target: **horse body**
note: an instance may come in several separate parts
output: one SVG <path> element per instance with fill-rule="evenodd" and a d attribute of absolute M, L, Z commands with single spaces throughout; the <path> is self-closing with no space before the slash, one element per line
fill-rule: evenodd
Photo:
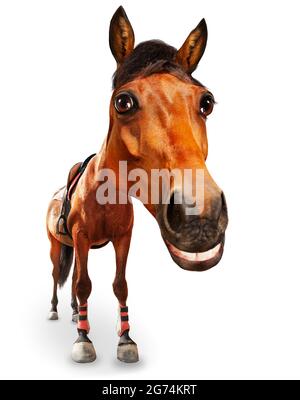
<path fill-rule="evenodd" d="M 50 203 L 47 215 L 47 228 L 51 246 L 50 254 L 53 265 L 54 291 L 49 319 L 58 319 L 57 308 L 57 283 L 64 284 L 71 266 L 72 258 L 67 266 L 62 265 L 62 249 L 67 249 L 72 253 L 75 247 L 75 262 L 72 286 L 72 295 L 73 321 L 78 322 L 79 340 L 75 343 L 72 355 L 73 359 L 78 362 L 88 362 L 93 361 L 95 354 L 93 347 L 87 336 L 89 329 L 88 320 L 78 321 L 80 314 L 80 308 L 77 303 L 77 298 L 81 299 L 79 304 L 86 304 L 91 290 L 91 284 L 87 271 L 87 259 L 89 249 L 101 247 L 109 242 L 113 243 L 116 253 L 117 270 L 113 288 L 121 306 L 126 304 L 127 294 L 127 284 L 125 278 L 125 269 L 130 243 L 133 224 L 133 207 L 131 203 L 123 204 L 108 204 L 100 205 L 96 200 L 96 193 L 100 184 L 98 176 L 101 169 L 109 167 L 106 156 L 105 145 L 100 151 L 90 162 L 75 188 L 71 201 L 71 209 L 68 219 L 68 230 L 72 235 L 62 235 L 57 232 L 57 225 L 64 196 L 55 194 Z M 118 353 L 121 360 L 125 357 L 127 362 L 137 361 L 138 357 L 136 345 L 129 337 L 128 332 L 129 324 L 124 320 L 120 342 L 125 342 L 119 349 Z"/>
<path fill-rule="evenodd" d="M 120 174 L 121 163 L 125 161 L 128 175 L 141 171 L 139 191 L 150 193 L 155 191 L 162 195 L 160 184 L 156 186 L 150 178 L 154 170 L 185 172 L 186 168 L 195 173 L 189 181 L 193 189 L 198 185 L 195 177 L 200 169 L 203 174 L 202 208 L 198 207 L 193 215 L 188 214 L 188 201 L 197 195 L 185 193 L 185 180 L 168 179 L 170 184 L 167 204 L 162 201 L 145 201 L 144 205 L 157 220 L 164 240 L 172 258 L 182 268 L 195 271 L 203 271 L 216 265 L 222 257 L 227 219 L 227 210 L 224 194 L 214 181 L 205 165 L 208 149 L 205 121 L 212 110 L 214 101 L 211 93 L 191 76 L 204 52 L 207 36 L 206 25 L 204 20 L 193 30 L 179 51 L 159 41 L 150 41 L 141 44 L 134 49 L 134 33 L 124 10 L 121 6 L 112 18 L 110 29 L 110 46 L 118 66 L 114 79 L 114 90 L 110 106 L 110 125 L 108 134 L 100 152 L 89 162 L 72 195 L 70 212 L 67 221 L 68 235 L 58 234 L 57 227 L 63 200 L 61 191 L 56 193 L 51 201 L 47 216 L 47 228 L 51 246 L 50 255 L 53 265 L 54 286 L 50 319 L 57 319 L 57 284 L 63 285 L 71 268 L 74 250 L 75 258 L 72 287 L 73 320 L 77 322 L 79 337 L 73 346 L 72 359 L 78 362 L 92 362 L 96 356 L 95 350 L 89 338 L 88 307 L 88 298 L 91 292 L 91 283 L 88 273 L 88 254 L 90 249 L 112 242 L 116 255 L 116 272 L 113 289 L 119 303 L 120 337 L 118 348 L 118 360 L 135 363 L 138 359 L 137 346 L 129 336 L 128 308 L 126 303 L 128 292 L 125 272 L 133 225 L 133 208 L 130 201 L 119 201 L 122 194 L 124 198 L 124 177 Z M 114 185 L 117 202 L 98 202 L 98 192 L 103 180 L 103 171 L 114 171 L 116 178 Z M 126 183 L 125 199 L 134 187 L 134 181 L 129 179 Z M 180 193 L 184 201 L 181 205 L 173 200 Z"/>
<path fill-rule="evenodd" d="M 49 206 L 47 217 L 47 225 L 50 235 L 63 244 L 69 246 L 74 246 L 73 238 L 74 230 L 84 231 L 89 239 L 89 247 L 100 246 L 110 241 L 117 236 L 125 234 L 132 228 L 133 220 L 133 213 L 132 204 L 99 204 L 96 199 L 97 190 L 100 184 L 99 179 L 99 172 L 105 168 L 109 168 L 105 154 L 104 145 L 101 150 L 89 163 L 84 173 L 78 182 L 72 194 L 71 203 L 71 210 L 68 219 L 68 231 L 72 232 L 71 236 L 67 235 L 62 235 L 57 232 L 57 224 L 62 205 L 65 188 L 63 188 L 53 196 Z"/>

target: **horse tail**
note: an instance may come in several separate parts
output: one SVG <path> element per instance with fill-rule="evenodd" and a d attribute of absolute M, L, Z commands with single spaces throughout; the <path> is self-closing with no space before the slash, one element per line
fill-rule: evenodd
<path fill-rule="evenodd" d="M 60 259 L 60 263 L 59 276 L 58 283 L 60 287 L 62 287 L 66 281 L 69 275 L 73 261 L 73 257 L 74 251 L 73 247 L 67 246 L 68 245 L 61 244 Z"/>

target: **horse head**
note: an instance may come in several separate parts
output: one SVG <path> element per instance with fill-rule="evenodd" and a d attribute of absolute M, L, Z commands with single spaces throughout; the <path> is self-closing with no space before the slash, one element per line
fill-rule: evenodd
<path fill-rule="evenodd" d="M 189 270 L 200 271 L 208 269 L 216 265 L 222 257 L 226 229 L 228 220 L 226 203 L 224 194 L 212 177 L 207 168 L 208 143 L 206 128 L 206 120 L 213 110 L 215 102 L 213 94 L 191 75 L 196 68 L 205 50 L 207 39 L 207 27 L 204 18 L 189 35 L 179 50 L 158 40 L 146 41 L 134 47 L 135 38 L 133 29 L 124 10 L 121 6 L 111 19 L 109 40 L 111 51 L 117 62 L 117 68 L 113 80 L 114 89 L 110 106 L 110 129 L 108 137 L 107 154 L 110 159 L 128 161 L 128 171 L 141 170 L 140 187 L 147 193 L 159 193 L 159 201 L 144 201 L 145 206 L 157 220 L 162 236 L 173 259 L 180 267 Z M 169 182 L 169 190 L 162 194 L 162 182 L 154 182 L 153 171 L 168 171 L 171 175 L 162 177 Z"/>

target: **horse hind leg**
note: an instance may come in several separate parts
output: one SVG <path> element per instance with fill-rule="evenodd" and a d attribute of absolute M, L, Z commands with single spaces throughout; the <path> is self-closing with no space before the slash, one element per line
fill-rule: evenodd
<path fill-rule="evenodd" d="M 57 306 L 58 304 L 57 289 L 59 277 L 60 261 L 61 244 L 50 234 L 49 233 L 50 245 L 50 256 L 53 266 L 52 274 L 53 280 L 53 292 L 51 302 L 51 307 L 48 318 L 50 320 L 57 320 L 58 318 Z"/>
<path fill-rule="evenodd" d="M 52 277 L 53 275 L 53 293 L 51 303 L 51 309 L 48 318 L 50 320 L 57 320 L 58 318 L 57 306 L 58 304 L 57 289 L 58 285 L 62 287 L 66 280 L 70 271 L 72 265 L 73 257 L 73 248 L 62 244 L 56 239 L 48 231 L 48 235 L 50 240 L 50 256 L 53 266 Z"/>

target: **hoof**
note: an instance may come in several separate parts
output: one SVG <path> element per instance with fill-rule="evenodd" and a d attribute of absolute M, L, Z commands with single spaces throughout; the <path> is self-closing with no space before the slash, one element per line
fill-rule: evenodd
<path fill-rule="evenodd" d="M 93 344 L 90 342 L 77 342 L 79 343 L 74 343 L 72 351 L 72 360 L 78 363 L 88 363 L 93 362 L 96 358 L 96 353 Z"/>
<path fill-rule="evenodd" d="M 132 343 L 128 343 L 130 344 L 124 344 L 118 345 L 117 352 L 117 357 L 119 361 L 127 363 L 135 363 L 139 361 L 138 349 L 136 344 Z"/>
<path fill-rule="evenodd" d="M 78 321 L 78 314 L 73 314 L 72 317 L 72 321 L 75 323 L 79 322 Z"/>
<path fill-rule="evenodd" d="M 55 311 L 50 311 L 48 318 L 50 320 L 58 320 L 58 313 Z"/>

